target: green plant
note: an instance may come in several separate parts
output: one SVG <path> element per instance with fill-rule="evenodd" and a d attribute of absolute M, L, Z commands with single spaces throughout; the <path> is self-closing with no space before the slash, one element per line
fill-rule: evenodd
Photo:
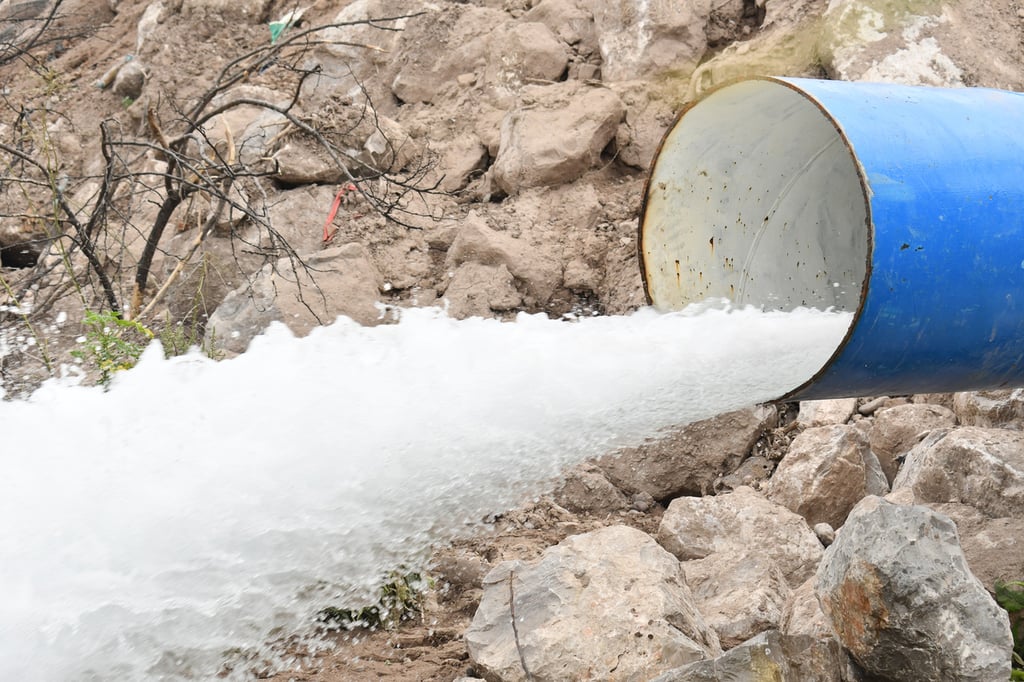
<path fill-rule="evenodd" d="M 128 109 L 135 101 L 132 97 L 124 96 L 121 103 L 123 108 Z"/>
<path fill-rule="evenodd" d="M 217 341 L 215 332 L 211 333 L 211 338 L 209 342 L 205 340 L 195 324 L 187 325 L 182 321 L 173 323 L 168 319 L 167 324 L 162 328 L 157 337 L 163 346 L 165 357 L 172 357 L 184 354 L 194 347 L 199 348 L 209 359 L 218 360 L 224 355 L 217 347 Z"/>
<path fill-rule="evenodd" d="M 54 95 L 59 94 L 65 90 L 66 86 L 61 73 L 48 66 L 38 66 L 35 71 L 42 81 L 44 94 L 48 97 Z"/>
<path fill-rule="evenodd" d="M 123 319 L 120 313 L 112 311 L 99 313 L 86 310 L 83 323 L 86 329 L 81 348 L 70 353 L 75 357 L 96 367 L 100 373 L 100 383 L 108 386 L 114 373 L 134 366 L 150 341 L 154 338 L 153 332 L 137 321 Z"/>
<path fill-rule="evenodd" d="M 1024 581 L 1012 581 L 1008 583 L 997 581 L 994 586 L 996 602 L 1009 613 L 1014 646 L 1012 657 L 1012 663 L 1011 680 L 1024 680 Z"/>
<path fill-rule="evenodd" d="M 320 622 L 336 625 L 349 630 L 359 628 L 392 630 L 402 622 L 411 620 L 421 614 L 423 602 L 423 591 L 426 584 L 418 572 L 403 573 L 399 571 L 392 571 L 388 576 L 388 580 L 378 589 L 379 598 L 374 604 L 355 609 L 332 607 L 323 608 L 317 615 Z"/>

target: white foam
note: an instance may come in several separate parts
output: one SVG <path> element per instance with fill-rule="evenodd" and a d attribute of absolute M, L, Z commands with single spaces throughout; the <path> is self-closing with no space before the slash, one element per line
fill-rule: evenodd
<path fill-rule="evenodd" d="M 345 319 L 297 340 L 281 326 L 270 328 L 243 357 L 217 363 L 195 354 L 164 360 L 158 347 L 149 348 L 136 369 L 118 375 L 110 390 L 48 383 L 27 400 L 0 403 L 3 475 L 0 484 L 0 678 L 21 680 L 172 679 L 183 670 L 202 680 L 219 670 L 225 649 L 262 647 L 276 627 L 299 632 L 317 610 L 364 591 L 399 563 L 414 565 L 434 542 L 464 532 L 486 515 L 513 506 L 566 464 L 642 439 L 659 429 L 776 397 L 801 382 L 823 364 L 849 325 L 850 316 L 809 311 L 786 313 L 710 310 L 660 315 L 648 309 L 627 317 L 587 318 L 571 324 L 523 314 L 515 323 L 450 319 L 438 310 L 409 310 L 398 324 L 365 329 Z"/>

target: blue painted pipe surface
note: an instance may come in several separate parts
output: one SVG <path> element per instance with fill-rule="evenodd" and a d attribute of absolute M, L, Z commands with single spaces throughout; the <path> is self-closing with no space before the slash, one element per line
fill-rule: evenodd
<path fill-rule="evenodd" d="M 672 309 L 711 296 L 769 308 L 834 307 L 854 311 L 854 321 L 830 360 L 814 377 L 782 398 L 805 399 L 973 390 L 1024 385 L 1024 94 L 987 89 L 950 89 L 768 77 L 722 87 L 683 112 L 667 135 L 652 166 L 641 216 L 639 249 L 645 287 L 650 303 Z"/>

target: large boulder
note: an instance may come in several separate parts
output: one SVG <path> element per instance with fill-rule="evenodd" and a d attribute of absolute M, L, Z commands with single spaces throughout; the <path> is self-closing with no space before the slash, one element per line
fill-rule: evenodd
<path fill-rule="evenodd" d="M 481 175 L 489 162 L 488 150 L 481 140 L 471 133 L 466 133 L 446 144 L 439 144 L 444 149 L 439 160 L 438 174 L 442 176 L 439 187 L 442 191 L 455 192 L 463 188 L 477 176 Z"/>
<path fill-rule="evenodd" d="M 683 562 L 683 569 L 697 605 L 707 624 L 717 632 L 723 649 L 729 650 L 761 632 L 780 627 L 785 607 L 792 591 L 777 563 L 759 552 L 749 552 L 737 555 L 719 552 L 702 559 Z"/>
<path fill-rule="evenodd" d="M 992 518 L 1007 517 L 1024 518 L 1024 432 L 974 427 L 963 427 L 934 431 L 909 452 L 902 468 L 894 481 L 893 489 L 906 487 L 912 489 L 917 500 L 927 503 L 957 502 L 970 505 Z"/>
<path fill-rule="evenodd" d="M 547 26 L 561 41 L 572 47 L 574 53 L 583 59 L 599 59 L 599 48 L 593 15 L 576 0 L 545 0 L 536 4 L 523 18 L 524 21 L 539 22 Z"/>
<path fill-rule="evenodd" d="M 754 548 L 778 564 L 789 585 L 799 585 L 814 573 L 823 552 L 821 544 L 803 518 L 780 505 L 770 501 L 749 487 L 741 487 L 730 493 L 713 497 L 680 497 L 671 502 L 662 519 L 657 535 L 657 541 L 682 561 L 704 558 L 717 552 L 735 556 Z"/>
<path fill-rule="evenodd" d="M 647 81 L 637 80 L 612 83 L 610 87 L 615 91 L 626 105 L 626 114 L 616 133 L 615 144 L 618 155 L 617 160 L 625 164 L 644 171 L 649 168 L 659 148 L 666 131 L 672 124 L 676 116 L 678 105 L 674 98 L 653 96 L 651 83 Z"/>
<path fill-rule="evenodd" d="M 677 561 L 647 535 L 629 527 L 615 526 L 572 537 L 549 549 L 535 562 L 512 561 L 499 564 L 483 579 L 484 595 L 465 637 L 473 664 L 489 679 L 551 681 L 581 679 L 644 679 L 690 662 L 713 658 L 722 652 L 716 634 L 704 622 L 694 603 Z"/>
<path fill-rule="evenodd" d="M 414 30 L 415 22 L 436 23 L 442 9 L 436 5 L 418 0 L 354 0 L 340 9 L 331 22 L 333 27 L 320 34 L 320 43 L 310 50 L 309 57 L 304 66 L 314 72 L 304 81 L 299 104 L 304 111 L 312 112 L 331 97 L 363 102 L 367 97 L 379 107 L 392 97 L 387 83 L 380 78 L 381 73 L 392 69 L 400 60 L 396 55 L 398 43 Z M 412 15 L 418 16 L 387 21 L 380 20 L 389 17 L 407 17 Z"/>
<path fill-rule="evenodd" d="M 217 150 L 219 154 L 226 155 L 228 138 L 233 142 L 239 162 L 255 165 L 271 154 L 271 146 L 289 124 L 286 116 L 264 106 L 244 102 L 264 102 L 275 107 L 286 107 L 290 97 L 269 88 L 247 83 L 230 88 L 213 99 L 211 107 L 223 108 L 222 112 L 204 127 L 203 142 Z M 213 150 L 207 150 L 207 154 L 214 156 Z"/>
<path fill-rule="evenodd" d="M 584 4 L 592 11 L 602 59 L 602 78 L 608 82 L 643 78 L 672 69 L 689 73 L 695 68 L 707 49 L 707 37 L 705 28 L 712 11 L 712 0 L 697 0 L 689 2 L 635 2 L 631 0 L 584 0 Z"/>
<path fill-rule="evenodd" d="M 942 13 L 941 3 L 894 3 L 887 0 L 841 0 L 830 4 L 825 14 L 820 50 L 825 67 L 833 78 L 840 80 L 857 80 L 954 87 L 964 85 L 963 71 L 947 54 L 937 40 L 936 28 L 950 19 Z"/>
<path fill-rule="evenodd" d="M 330 185 L 305 185 L 282 193 L 266 206 L 266 213 L 273 232 L 265 231 L 261 234 L 259 244 L 265 251 L 281 253 L 289 251 L 296 253 L 313 253 L 323 247 L 323 228 L 325 220 L 329 213 L 338 188 Z M 345 221 L 351 208 L 343 204 L 335 218 L 336 224 Z M 340 241 L 342 234 L 334 237 Z"/>
<path fill-rule="evenodd" d="M 410 103 L 430 102 L 457 86 L 457 78 L 464 74 L 474 74 L 474 81 L 483 78 L 483 70 L 488 64 L 488 35 L 498 27 L 504 28 L 509 22 L 507 15 L 497 9 L 460 5 L 446 5 L 443 11 L 436 5 L 427 7 L 424 15 L 412 19 L 400 36 L 393 57 L 391 90 L 401 101 Z M 514 57 L 510 57 L 509 69 L 514 70 L 521 62 Z"/>
<path fill-rule="evenodd" d="M 613 485 L 597 467 L 591 464 L 584 464 L 571 469 L 565 476 L 562 482 L 554 493 L 555 502 L 572 512 L 588 514 L 611 514 L 630 508 L 631 502 L 622 491 Z M 653 505 L 651 500 L 646 500 L 646 505 L 640 504 L 648 509 Z"/>
<path fill-rule="evenodd" d="M 666 435 L 633 448 L 627 448 L 599 459 L 598 464 L 612 482 L 622 489 L 632 493 L 645 492 L 660 501 L 683 495 L 701 495 L 711 492 L 719 478 L 735 471 L 764 432 L 774 427 L 777 421 L 777 410 L 772 405 L 738 410 L 687 425 Z"/>
<path fill-rule="evenodd" d="M 243 240 L 249 243 L 260 243 L 260 230 L 254 226 L 243 226 L 234 231 L 214 230 L 192 254 L 189 263 L 181 264 L 182 259 L 192 251 L 196 237 L 196 228 L 167 235 L 161 240 L 163 255 L 155 260 L 155 271 L 163 281 L 178 269 L 178 277 L 166 291 L 161 302 L 161 313 L 168 313 L 176 319 L 204 321 L 232 291 L 244 285 L 250 273 L 258 271 L 265 262 L 259 256 L 243 252 L 234 240 Z"/>
<path fill-rule="evenodd" d="M 1019 42 L 1013 31 L 992 30 L 996 26 L 1006 25 L 1008 6 L 1002 3 L 979 3 L 968 6 L 952 2 L 892 2 L 888 0 L 837 0 L 830 3 L 824 15 L 819 51 L 824 68 L 834 79 L 889 82 L 956 87 L 976 84 L 1018 91 L 1024 83 Z"/>
<path fill-rule="evenodd" d="M 1013 645 L 1007 616 L 969 570 L 952 520 L 923 506 L 900 506 L 872 496 L 859 503 L 826 553 L 818 570 L 816 591 L 823 610 L 844 647 L 868 673 L 884 680 L 1006 680 L 1010 673 L 1010 656 Z"/>
<path fill-rule="evenodd" d="M 1024 429 L 1024 389 L 1012 389 L 955 393 L 953 400 L 953 410 L 962 425 L 969 426 L 1009 428 L 1019 430 Z"/>
<path fill-rule="evenodd" d="M 484 70 L 484 83 L 515 93 L 532 81 L 558 81 L 568 66 L 569 55 L 566 46 L 545 24 L 537 22 L 518 22 L 514 24 L 499 27 L 487 36 L 488 49 L 486 66 Z"/>
<path fill-rule="evenodd" d="M 919 403 L 900 405 L 881 410 L 876 413 L 869 432 L 869 440 L 871 449 L 877 457 L 889 483 L 894 480 L 902 458 L 932 430 L 952 427 L 957 423 L 956 415 L 949 409 L 939 405 Z"/>
<path fill-rule="evenodd" d="M 888 491 L 888 484 L 879 462 L 870 448 L 866 434 L 855 426 L 843 424 L 808 429 L 799 434 L 792 442 L 787 453 L 776 469 L 767 487 L 766 494 L 772 500 L 803 516 L 811 526 L 825 522 L 834 528 L 840 527 L 851 509 L 866 495 L 885 495 Z"/>
<path fill-rule="evenodd" d="M 248 346 L 250 341 L 272 322 L 284 322 L 296 335 L 304 335 L 317 326 L 334 322 L 337 317 L 344 315 L 363 325 L 373 325 L 380 322 L 382 315 L 378 307 L 380 282 L 380 274 L 372 264 L 364 247 L 355 242 L 322 251 L 304 258 L 305 267 L 295 267 L 296 259 L 286 257 L 264 267 L 251 282 L 232 291 L 216 309 L 208 322 L 205 342 L 229 353 L 242 353 Z"/>
<path fill-rule="evenodd" d="M 471 317 L 493 317 L 495 313 L 501 313 L 515 310 L 523 304 L 522 294 L 516 289 L 515 280 L 505 264 L 489 265 L 473 262 L 465 262 L 458 266 L 452 273 L 443 293 L 443 300 L 449 316 L 456 319 L 463 319 Z"/>
<path fill-rule="evenodd" d="M 469 263 L 502 268 L 521 284 L 526 296 L 523 303 L 532 308 L 544 306 L 561 283 L 561 265 L 547 250 L 546 245 L 538 245 L 490 228 L 485 219 L 475 212 L 471 212 L 459 227 L 447 253 L 446 266 L 457 276 L 459 266 Z M 489 294 L 487 303 L 491 310 L 507 309 L 512 306 L 503 307 L 514 295 L 505 287 L 501 288 L 499 306 L 494 306 L 494 295 Z M 504 277 L 503 273 L 497 272 L 492 274 Z"/>
<path fill-rule="evenodd" d="M 571 81 L 547 86 L 533 86 L 522 89 L 522 104 L 506 114 L 501 127 L 500 148 L 492 169 L 492 177 L 496 186 L 508 195 L 529 187 L 557 185 L 574 181 L 600 162 L 602 152 L 615 136 L 617 129 L 625 114 L 625 107 L 617 95 L 608 88 L 585 85 Z"/>

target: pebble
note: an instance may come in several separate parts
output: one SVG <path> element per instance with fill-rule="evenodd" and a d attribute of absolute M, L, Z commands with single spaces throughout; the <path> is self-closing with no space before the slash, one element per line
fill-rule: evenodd
<path fill-rule="evenodd" d="M 831 545 L 835 538 L 835 531 L 829 523 L 819 523 L 814 525 L 813 530 L 815 534 L 824 546 L 827 547 Z"/>

